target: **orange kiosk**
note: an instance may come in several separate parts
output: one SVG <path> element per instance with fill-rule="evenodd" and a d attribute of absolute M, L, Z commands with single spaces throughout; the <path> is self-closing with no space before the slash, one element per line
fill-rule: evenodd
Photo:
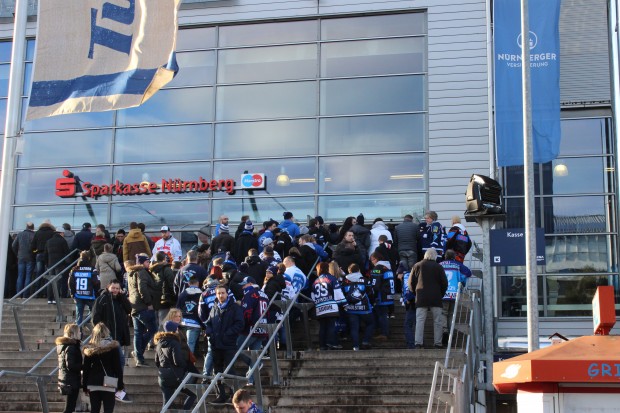
<path fill-rule="evenodd" d="M 598 287 L 593 302 L 594 336 L 586 336 L 574 339 L 526 354 L 494 363 L 493 368 L 493 384 L 498 393 L 517 393 L 518 413 L 597 413 L 620 412 L 620 336 L 607 335 L 615 323 L 615 314 L 614 291 L 612 286 Z"/>

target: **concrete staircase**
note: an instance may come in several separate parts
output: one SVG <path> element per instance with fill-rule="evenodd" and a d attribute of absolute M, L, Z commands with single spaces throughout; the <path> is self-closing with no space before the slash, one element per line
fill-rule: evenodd
<path fill-rule="evenodd" d="M 284 384 L 280 386 L 270 386 L 270 360 L 264 360 L 265 367 L 261 371 L 265 408 L 278 413 L 305 411 L 311 405 L 313 412 L 403 412 L 416 413 L 425 411 L 431 384 L 434 362 L 443 359 L 445 352 L 440 350 L 406 350 L 403 331 L 404 310 L 396 305 L 396 319 L 391 319 L 391 339 L 373 342 L 373 350 L 352 352 L 350 341 L 343 341 L 344 350 L 318 352 L 318 322 L 310 320 L 312 350 L 308 351 L 301 324 L 293 326 L 293 336 L 296 350 L 293 359 L 285 360 L 283 352 L 279 353 L 279 365 Z M 53 348 L 55 338 L 61 335 L 64 324 L 55 321 L 56 309 L 41 298 L 20 312 L 28 351 L 20 351 L 13 315 L 9 308 L 5 307 L 0 338 L 0 370 L 27 371 Z M 145 356 L 151 367 L 135 368 L 130 358 L 124 370 L 126 389 L 134 402 L 130 404 L 116 403 L 115 412 L 151 413 L 160 411 L 162 404 L 161 393 L 157 384 L 157 369 L 153 367 L 154 351 L 146 351 Z M 0 378 L 0 412 L 42 412 L 37 386 L 32 379 L 10 376 Z M 60 395 L 56 386 L 56 377 L 54 374 L 46 388 L 50 412 L 61 412 L 64 407 L 64 396 Z M 55 353 L 35 373 L 48 374 L 58 365 Z M 74 308 L 71 300 L 63 300 L 63 313 L 73 320 Z M 233 412 L 232 406 L 218 407 L 208 406 L 209 411 Z M 247 366 L 239 363 L 237 373 L 246 372 Z M 202 359 L 198 359 L 197 366 L 201 371 Z M 432 335 L 430 328 L 427 337 Z"/>

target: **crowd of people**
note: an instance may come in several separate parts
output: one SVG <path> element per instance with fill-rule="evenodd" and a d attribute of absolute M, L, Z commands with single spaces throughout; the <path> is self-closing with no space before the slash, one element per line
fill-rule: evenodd
<path fill-rule="evenodd" d="M 65 257 L 72 246 L 80 250 L 78 262 L 69 272 L 62 296 L 70 295 L 76 303 L 76 325 L 67 326 L 64 337 L 58 339 L 59 383 L 66 383 L 67 413 L 75 407 L 74 390 L 81 388 L 90 395 L 92 411 L 112 412 L 115 401 L 130 402 L 123 385 L 122 371 L 126 363 L 123 348 L 131 344 L 130 357 L 137 368 L 149 367 L 151 362 L 145 358 L 145 351 L 153 350 L 164 405 L 188 372 L 202 374 L 205 382 L 225 369 L 239 349 L 260 350 L 268 336 L 261 323 L 275 322 L 282 318 L 282 309 L 266 306 L 277 293 L 284 300 L 310 301 L 314 303 L 312 315 L 319 323 L 319 351 L 343 349 L 342 340 L 350 340 L 354 351 L 372 348 L 373 342 L 391 339 L 390 323 L 399 294 L 406 311 L 403 321 L 407 348 L 422 348 L 425 317 L 430 310 L 435 324 L 433 344 L 438 349 L 445 345 L 448 313 L 460 283 L 472 274 L 462 261 L 471 247 L 469 235 L 457 216 L 448 231 L 439 223 L 435 212 L 429 210 L 420 223 L 409 214 L 397 225 L 390 228 L 380 217 L 366 227 L 363 214 L 347 218 L 341 226 L 326 224 L 319 215 L 303 226 L 296 222 L 291 212 L 285 212 L 281 222 L 270 219 L 258 231 L 249 217 L 243 217 L 232 235 L 227 216 L 220 217 L 212 238 L 184 254 L 168 226 L 161 227 L 161 238 L 155 242 L 145 234 L 139 223 L 131 222 L 128 233 L 118 229 L 113 240 L 101 224 L 93 235 L 88 223 L 71 239 L 45 221 L 35 233 L 32 223 L 14 239 L 13 247 L 18 255 L 23 244 L 36 253 L 34 261 L 52 266 L 50 242 L 56 238 L 65 242 Z M 91 311 L 94 328 L 90 344 L 83 348 L 82 381 L 74 381 L 78 359 L 72 346 L 79 346 L 83 313 L 87 306 Z M 237 411 L 257 411 L 247 392 L 234 394 L 224 383 L 216 383 L 215 405 L 233 402 Z M 183 408 L 188 410 L 195 403 L 196 395 L 185 388 Z M 17 286 L 28 285 L 27 265 L 22 265 Z M 293 326 L 301 313 L 293 307 L 290 314 Z M 116 378 L 115 387 L 101 383 L 107 376 Z M 239 358 L 248 365 L 248 371 L 254 367 L 251 359 L 243 355 Z M 286 345 L 285 334 L 278 334 L 278 346 Z M 52 234 L 41 243 L 41 231 Z M 133 326 L 133 340 L 130 344 L 130 319 Z M 198 356 L 203 355 L 202 366 L 197 367 Z M 102 359 L 104 353 L 115 353 L 113 357 Z M 248 377 L 248 386 L 253 386 L 253 377 Z M 56 298 L 48 294 L 48 303 Z"/>

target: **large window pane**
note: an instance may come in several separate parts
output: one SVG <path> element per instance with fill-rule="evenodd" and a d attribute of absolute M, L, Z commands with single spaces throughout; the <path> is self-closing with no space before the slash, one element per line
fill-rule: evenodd
<path fill-rule="evenodd" d="M 505 189 L 503 195 L 512 196 L 524 196 L 524 170 L 523 166 L 511 166 L 504 168 Z M 540 176 L 538 164 L 534 164 L 534 174 L 535 194 L 540 195 Z"/>
<path fill-rule="evenodd" d="M 217 95 L 217 120 L 223 120 L 263 119 L 268 118 L 314 116 L 316 112 L 316 82 L 295 82 L 289 83 L 231 86 L 218 87 Z"/>
<path fill-rule="evenodd" d="M 329 77 L 373 75 L 421 72 L 426 70 L 425 38 L 419 37 L 417 38 L 387 39 L 360 41 L 325 43 L 321 47 L 321 77 Z"/>
<path fill-rule="evenodd" d="M 611 245 L 611 239 L 609 235 L 565 236 L 545 237 L 546 259 L 546 272 L 553 273 L 563 272 L 567 273 L 574 272 L 599 272 L 612 271 L 615 267 L 611 261 L 613 256 L 610 251 Z"/>
<path fill-rule="evenodd" d="M 499 287 L 501 298 L 501 308 L 502 316 L 507 317 L 527 317 L 527 297 L 526 280 L 524 276 L 503 276 L 499 278 Z M 539 316 L 543 316 L 543 291 L 543 277 L 538 277 L 538 294 Z"/>
<path fill-rule="evenodd" d="M 600 193 L 605 192 L 605 158 L 601 157 L 593 157 L 589 158 L 564 158 L 556 159 L 551 163 L 543 164 L 543 182 L 544 194 L 550 195 L 556 194 Z M 559 173 L 559 168 L 563 168 L 566 173 Z"/>
<path fill-rule="evenodd" d="M 62 198 L 55 195 L 55 188 L 56 180 L 63 177 L 62 173 L 63 168 L 57 168 L 53 169 L 45 169 L 23 170 L 17 170 L 15 202 L 19 204 L 46 202 L 66 203 L 71 202 L 75 202 L 77 198 Z M 110 167 L 76 167 L 69 170 L 79 177 L 82 182 L 89 182 L 97 184 L 110 184 Z M 94 200 L 91 198 L 87 198 L 87 203 Z"/>
<path fill-rule="evenodd" d="M 317 48 L 315 44 L 299 45 L 221 50 L 218 59 L 218 82 L 223 83 L 303 79 L 316 77 L 316 70 Z"/>
<path fill-rule="evenodd" d="M 292 120 L 257 122 L 221 123 L 216 125 L 215 144 L 215 157 L 220 158 L 257 157 L 270 156 L 303 155 L 316 153 L 317 120 L 312 119 L 302 119 L 298 120 Z"/>
<path fill-rule="evenodd" d="M 33 63 L 25 63 L 24 72 L 24 82 L 22 88 L 22 93 L 24 96 L 29 95 L 31 87 L 33 70 Z"/>
<path fill-rule="evenodd" d="M 176 56 L 179 70 L 175 78 L 165 87 L 195 86 L 212 85 L 215 83 L 215 51 L 201 51 L 197 52 L 178 53 Z"/>
<path fill-rule="evenodd" d="M 604 154 L 604 143 L 607 138 L 607 119 L 565 119 L 561 121 L 561 129 L 562 137 L 560 147 L 560 156 L 575 155 L 595 155 Z"/>
<path fill-rule="evenodd" d="M 166 188 L 165 185 L 177 179 L 185 181 L 199 181 L 201 177 L 204 180 L 210 181 L 211 173 L 211 163 L 207 162 L 199 163 L 183 163 L 161 164 L 128 165 L 115 167 L 113 179 L 125 183 L 140 183 L 145 181 L 159 185 L 160 190 Z M 156 194 L 128 197 L 148 201 L 150 197 L 160 199 L 173 197 L 180 198 L 195 198 L 199 196 L 205 197 L 208 196 L 208 191 L 201 193 L 191 192 L 184 190 L 177 192 L 167 190 L 164 192 Z M 112 198 L 116 200 L 127 200 L 128 196 L 120 195 L 116 195 Z M 220 179 L 230 178 L 232 177 L 223 177 Z"/>
<path fill-rule="evenodd" d="M 422 190 L 426 189 L 424 170 L 425 156 L 421 154 L 408 154 L 406 155 L 383 155 L 349 156 L 323 158 L 319 159 L 319 192 L 326 193 L 358 192 L 371 191 L 407 190 Z"/>
<path fill-rule="evenodd" d="M 19 158 L 19 167 L 44 166 L 65 166 L 110 163 L 113 131 L 109 130 L 96 130 L 73 132 L 57 132 L 25 134 L 23 154 Z M 62 152 L 62 156 L 49 156 L 58 152 L 58 148 L 72 148 Z"/>
<path fill-rule="evenodd" d="M 425 149 L 426 138 L 425 127 L 427 117 L 423 114 L 406 114 L 402 115 L 392 115 L 336 118 L 324 118 L 320 120 L 320 154 L 365 152 L 420 151 Z"/>
<path fill-rule="evenodd" d="M 241 199 L 227 200 L 213 200 L 213 213 L 211 217 L 211 223 L 216 224 L 219 216 L 224 214 L 229 216 L 232 223 L 240 222 L 240 217 L 244 215 L 249 215 L 256 228 L 262 228 L 262 223 L 272 218 L 279 222 L 283 219 L 283 212 L 290 211 L 301 221 L 305 221 L 307 215 L 314 216 L 314 198 L 310 197 L 289 197 L 267 198 L 246 198 Z"/>
<path fill-rule="evenodd" d="M 291 159 L 270 159 L 264 160 L 215 162 L 214 169 L 214 176 L 217 180 L 221 177 L 233 177 L 237 182 L 245 171 L 252 173 L 264 173 L 266 181 L 265 190 L 256 190 L 256 195 L 296 194 L 315 193 L 316 182 L 315 169 L 315 158 L 293 158 Z M 246 191 L 237 191 L 234 196 L 247 196 Z M 215 197 L 229 197 L 224 193 L 215 193 Z M 279 183 L 277 179 L 280 174 L 281 176 Z"/>
<path fill-rule="evenodd" d="M 382 217 L 386 223 L 392 222 L 397 223 L 402 222 L 402 217 L 409 213 L 420 221 L 423 216 L 427 198 L 426 194 L 419 193 L 417 194 L 378 194 L 356 195 L 334 196 L 320 196 L 318 204 L 318 213 L 324 218 L 325 222 L 342 222 L 348 217 L 363 212 L 369 222 L 376 217 Z"/>
<path fill-rule="evenodd" d="M 166 126 L 158 127 L 118 129 L 116 133 L 115 152 L 115 162 L 119 163 L 130 162 L 145 162 L 191 160 L 205 160 L 211 158 L 212 138 L 212 125 L 208 124 L 198 125 Z"/>
<path fill-rule="evenodd" d="M 318 38 L 317 21 L 309 21 L 282 22 L 228 26 L 221 26 L 219 29 L 219 43 L 220 47 L 275 44 L 291 43 L 307 41 L 316 41 Z"/>
<path fill-rule="evenodd" d="M 322 40 L 335 39 L 349 39 L 360 38 L 383 37 L 405 35 L 418 35 L 426 33 L 426 15 L 423 13 L 409 13 L 405 14 L 383 15 L 374 16 L 325 19 L 321 21 L 321 36 Z"/>
<path fill-rule="evenodd" d="M 158 92 L 144 104 L 136 108 L 124 109 L 118 111 L 118 125 L 121 126 L 175 123 L 196 122 L 211 121 L 213 116 L 212 103 L 213 88 L 209 87 L 201 88 L 163 90 Z"/>
<path fill-rule="evenodd" d="M 113 110 L 103 112 L 90 112 L 55 116 L 28 121 L 25 121 L 25 131 L 31 131 L 56 130 L 91 128 L 113 126 L 114 114 Z M 24 108 L 24 112 L 27 106 L 27 102 L 23 102 Z"/>
<path fill-rule="evenodd" d="M 425 75 L 409 76 L 345 79 L 321 81 L 321 115 L 361 114 L 372 113 L 419 111 L 425 110 Z"/>
<path fill-rule="evenodd" d="M 609 209 L 609 198 L 605 196 L 587 196 L 585 197 L 560 197 L 548 198 L 548 202 L 545 202 L 545 232 L 558 234 L 565 233 L 602 233 L 608 231 L 610 217 L 612 213 Z"/>
<path fill-rule="evenodd" d="M 114 228 L 128 228 L 130 222 L 134 221 L 143 223 L 147 226 L 147 230 L 158 229 L 163 225 L 171 225 L 174 231 L 179 231 L 194 224 L 203 225 L 209 221 L 209 200 L 185 200 L 182 202 L 138 202 L 116 203 L 111 205 L 111 215 L 110 226 Z"/>
<path fill-rule="evenodd" d="M 547 316 L 562 316 L 566 317 L 571 316 L 575 317 L 579 316 L 592 317 L 592 301 L 595 293 L 598 286 L 614 285 L 618 285 L 618 275 L 600 275 L 596 276 L 546 276 L 548 308 Z M 618 290 L 615 290 L 615 299 L 617 303 L 619 296 Z"/>
<path fill-rule="evenodd" d="M 215 47 L 216 43 L 216 27 L 209 27 L 207 28 L 196 28 L 186 29 L 184 28 L 179 30 L 177 36 L 177 51 L 186 50 L 205 49 Z"/>
<path fill-rule="evenodd" d="M 99 203 L 83 202 L 78 204 L 56 205 L 32 206 L 19 206 L 14 208 L 13 224 L 13 228 L 21 231 L 25 227 L 25 223 L 29 221 L 34 223 L 37 228 L 44 220 L 49 219 L 56 228 L 64 223 L 69 223 L 73 229 L 79 230 L 84 222 L 90 222 L 93 227 L 99 224 L 107 224 L 108 207 L 107 203 Z"/>
<path fill-rule="evenodd" d="M 0 43 L 0 62 L 10 62 L 11 58 L 12 42 L 10 41 L 3 41 L 1 42 Z"/>
<path fill-rule="evenodd" d="M 10 68 L 10 64 L 3 64 L 1 65 L 0 66 L 0 96 L 3 97 L 7 97 L 8 95 L 8 87 Z"/>

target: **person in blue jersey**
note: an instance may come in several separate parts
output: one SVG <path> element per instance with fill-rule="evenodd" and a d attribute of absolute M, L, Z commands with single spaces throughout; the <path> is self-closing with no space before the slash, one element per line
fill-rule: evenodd
<path fill-rule="evenodd" d="M 294 218 L 292 212 L 286 212 L 283 213 L 284 220 L 277 226 L 287 232 L 294 241 L 300 234 L 299 226 L 293 221 Z"/>
<path fill-rule="evenodd" d="M 285 299 L 292 299 L 294 296 L 305 288 L 307 282 L 307 278 L 300 268 L 296 266 L 295 259 L 290 256 L 284 259 L 283 264 L 285 265 L 286 269 L 284 276 L 286 283 L 286 290 L 282 292 Z"/>
<path fill-rule="evenodd" d="M 199 286 L 199 280 L 194 276 L 190 277 L 188 286 L 179 296 L 176 305 L 182 312 L 182 319 L 180 325 L 182 326 L 187 338 L 187 343 L 191 352 L 195 352 L 196 345 L 203 329 L 203 325 L 198 315 L 199 303 L 203 292 Z"/>
<path fill-rule="evenodd" d="M 209 274 L 208 270 L 198 264 L 198 252 L 194 250 L 190 250 L 187 254 L 187 264 L 180 269 L 175 278 L 174 283 L 174 292 L 178 297 L 188 285 L 189 279 L 193 276 L 197 278 L 200 286 L 202 284 Z"/>
<path fill-rule="evenodd" d="M 259 408 L 256 405 L 252 400 L 249 392 L 244 389 L 240 389 L 235 392 L 232 399 L 232 403 L 236 413 L 263 413 L 263 411 Z"/>
<path fill-rule="evenodd" d="M 315 305 L 316 316 L 319 322 L 319 342 L 321 350 L 335 349 L 342 348 L 337 342 L 336 333 L 336 327 L 335 323 L 339 316 L 339 305 L 345 304 L 346 300 L 342 291 L 339 281 L 329 273 L 329 265 L 326 263 L 319 263 L 316 268 L 318 278 L 314 281 L 311 295 Z"/>
<path fill-rule="evenodd" d="M 438 262 L 442 260 L 445 247 L 446 237 L 445 228 L 437 221 L 438 217 L 437 213 L 434 211 L 428 211 L 423 217 L 427 226 L 421 227 L 420 242 L 422 253 L 423 254 L 430 248 L 434 248 L 436 252 Z"/>
<path fill-rule="evenodd" d="M 258 240 L 258 252 L 261 253 L 264 248 L 264 241 L 267 237 L 272 240 L 275 238 L 273 231 L 278 225 L 278 222 L 272 219 L 264 222 L 263 225 L 263 232 L 259 235 Z"/>
<path fill-rule="evenodd" d="M 239 283 L 243 291 L 243 297 L 241 301 L 241 305 L 243 312 L 244 326 L 237 340 L 238 347 L 241 347 L 250 334 L 250 331 L 259 320 L 263 324 L 267 323 L 268 314 L 267 310 L 269 299 L 265 292 L 261 290 L 252 277 L 246 276 Z M 249 340 L 246 344 L 244 350 L 260 350 L 264 339 L 268 338 L 268 333 L 266 329 L 262 327 L 258 327 L 251 336 Z M 252 368 L 251 358 L 243 354 L 238 357 Z M 254 377 L 250 376 L 247 385 L 251 387 L 254 383 Z"/>
<path fill-rule="evenodd" d="M 402 261 L 398 268 L 397 273 L 402 280 L 403 290 L 401 300 L 405 308 L 404 332 L 407 348 L 411 349 L 415 349 L 415 325 L 416 321 L 415 292 L 409 289 L 409 279 L 411 272 L 404 269 L 408 266 Z"/>
<path fill-rule="evenodd" d="M 375 338 L 379 340 L 387 340 L 389 336 L 389 329 L 388 314 L 389 306 L 394 304 L 395 289 L 394 276 L 389 262 L 384 260 L 384 257 L 380 254 L 375 252 L 370 255 L 370 260 L 373 267 L 371 271 L 371 276 L 376 298 L 375 306 L 373 310 L 375 315 L 375 321 L 380 331 L 380 335 Z"/>
<path fill-rule="evenodd" d="M 448 287 L 448 282 L 443 267 L 436 262 L 437 258 L 437 253 L 434 248 L 430 248 L 425 252 L 423 260 L 415 264 L 411 272 L 408 282 L 408 287 L 410 291 L 415 291 L 416 320 L 415 337 L 415 348 L 422 348 L 424 339 L 424 328 L 428 310 L 432 312 L 434 328 L 434 334 L 433 338 L 435 348 L 442 348 L 442 299 Z"/>
<path fill-rule="evenodd" d="M 199 303 L 198 312 L 199 318 L 203 324 L 206 322 L 213 306 L 216 303 L 217 299 L 215 290 L 217 286 L 221 284 L 221 282 L 215 274 L 210 274 L 203 284 L 203 292 Z M 213 376 L 213 357 L 209 340 L 206 340 L 207 346 L 207 352 L 204 358 L 203 369 L 202 374 L 205 376 Z M 208 382 L 206 377 L 203 380 L 204 383 Z"/>
<path fill-rule="evenodd" d="M 442 341 L 445 346 L 448 340 L 448 328 L 454 308 L 455 299 L 459 289 L 459 283 L 462 283 L 464 287 L 468 278 L 472 276 L 471 270 L 463 264 L 457 260 L 457 253 L 449 248 L 444 255 L 444 260 L 440 264 L 445 271 L 448 282 L 448 287 L 443 299 L 443 319 L 442 323 L 443 329 L 443 337 Z"/>
<path fill-rule="evenodd" d="M 100 288 L 99 278 L 96 270 L 91 265 L 91 255 L 89 251 L 82 251 L 76 266 L 71 271 L 69 276 L 68 285 L 71 297 L 73 298 L 76 305 L 76 324 L 81 325 L 83 318 L 84 308 L 88 307 L 90 312 L 92 312 L 97 293 Z"/>
<path fill-rule="evenodd" d="M 346 301 L 344 308 L 347 318 L 354 351 L 360 350 L 359 334 L 360 326 L 364 324 L 364 333 L 361 345 L 361 349 L 371 349 L 370 343 L 374 330 L 374 319 L 372 311 L 373 307 L 374 295 L 371 279 L 364 277 L 360 272 L 360 267 L 356 264 L 351 264 L 348 269 L 349 274 L 345 277 L 342 288 Z"/>

